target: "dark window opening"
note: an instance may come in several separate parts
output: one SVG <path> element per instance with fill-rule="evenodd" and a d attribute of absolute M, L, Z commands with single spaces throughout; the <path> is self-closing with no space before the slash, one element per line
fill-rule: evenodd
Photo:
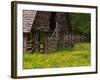
<path fill-rule="evenodd" d="M 50 31 L 54 31 L 54 30 L 56 26 L 56 12 L 52 12 L 50 18 L 50 28 L 49 26 Z"/>

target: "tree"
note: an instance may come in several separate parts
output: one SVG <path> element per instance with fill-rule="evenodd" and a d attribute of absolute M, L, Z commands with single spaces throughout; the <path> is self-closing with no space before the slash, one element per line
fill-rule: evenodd
<path fill-rule="evenodd" d="M 76 34 L 79 34 L 90 35 L 91 31 L 90 33 L 91 29 L 90 31 L 91 27 L 90 28 L 91 24 L 91 17 L 90 16 L 92 15 L 85 13 L 70 13 L 69 17 L 70 15 L 70 18 L 72 27 L 72 31 Z"/>

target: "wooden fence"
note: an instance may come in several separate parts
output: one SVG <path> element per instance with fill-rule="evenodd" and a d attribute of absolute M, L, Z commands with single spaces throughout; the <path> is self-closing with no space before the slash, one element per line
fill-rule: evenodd
<path fill-rule="evenodd" d="M 30 50 L 32 52 L 36 52 L 47 53 L 52 51 L 61 50 L 68 47 L 73 47 L 75 43 L 84 42 L 86 42 L 88 38 L 89 37 L 85 37 L 87 36 L 76 34 L 78 35 L 74 34 L 67 34 L 63 33 L 65 34 L 59 34 L 59 39 L 58 41 L 56 37 L 53 37 L 51 40 L 50 36 L 47 35 L 43 37 L 44 39 L 45 40 L 41 43 L 40 41 L 39 43 L 40 39 L 38 42 L 38 39 L 39 35 L 35 35 L 34 40 L 32 40 L 28 41 L 28 49 L 26 50 Z"/>

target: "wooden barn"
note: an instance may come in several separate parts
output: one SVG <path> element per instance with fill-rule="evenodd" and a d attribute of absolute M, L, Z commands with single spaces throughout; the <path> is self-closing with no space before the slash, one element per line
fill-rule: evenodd
<path fill-rule="evenodd" d="M 23 48 L 24 52 L 29 51 L 33 53 L 36 52 L 47 53 L 52 51 L 61 50 L 65 48 L 73 45 L 73 40 L 71 36 L 72 35 L 68 35 L 71 31 L 72 29 L 70 23 L 70 21 L 68 13 L 58 12 L 53 12 L 39 11 L 23 10 Z"/>

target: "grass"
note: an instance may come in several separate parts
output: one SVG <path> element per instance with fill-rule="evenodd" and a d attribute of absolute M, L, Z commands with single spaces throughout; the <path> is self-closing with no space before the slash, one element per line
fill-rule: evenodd
<path fill-rule="evenodd" d="M 77 44 L 73 45 L 75 46 L 71 48 L 67 48 L 61 51 L 59 51 L 52 53 L 45 54 L 37 53 L 32 54 L 26 53 L 24 53 L 23 62 L 24 62 L 23 64 L 23 68 L 26 69 L 42 68 L 52 68 L 67 67 L 72 67 L 85 66 L 89 66 L 91 65 L 90 58 L 90 43 L 81 43 L 81 45 Z"/>

